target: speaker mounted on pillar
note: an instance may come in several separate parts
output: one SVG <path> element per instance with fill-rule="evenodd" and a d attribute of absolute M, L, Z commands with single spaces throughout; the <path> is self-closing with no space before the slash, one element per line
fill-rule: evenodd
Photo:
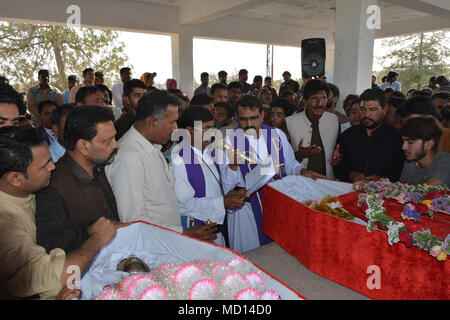
<path fill-rule="evenodd" d="M 311 38 L 302 40 L 301 51 L 302 77 L 306 78 L 319 77 L 323 77 L 325 74 L 325 68 L 326 54 L 325 39 L 321 38 Z"/>

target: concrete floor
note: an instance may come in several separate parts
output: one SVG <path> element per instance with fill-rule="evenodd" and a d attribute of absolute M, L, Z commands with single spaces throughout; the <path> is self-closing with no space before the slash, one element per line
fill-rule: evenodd
<path fill-rule="evenodd" d="M 318 275 L 310 271 L 304 266 L 294 257 L 289 254 L 274 241 L 259 248 L 255 249 L 243 254 L 246 257 L 259 266 L 296 291 L 307 299 L 312 300 L 369 300 L 371 299 L 359 293 Z"/>

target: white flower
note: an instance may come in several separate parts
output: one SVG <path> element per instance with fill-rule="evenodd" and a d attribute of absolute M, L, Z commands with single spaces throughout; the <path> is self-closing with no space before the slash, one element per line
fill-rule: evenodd
<path fill-rule="evenodd" d="M 388 226 L 387 224 L 388 229 L 387 233 L 388 237 L 388 242 L 391 246 L 395 243 L 399 242 L 399 229 L 404 227 L 404 225 L 403 223 L 399 223 L 395 221 L 389 221 Z"/>

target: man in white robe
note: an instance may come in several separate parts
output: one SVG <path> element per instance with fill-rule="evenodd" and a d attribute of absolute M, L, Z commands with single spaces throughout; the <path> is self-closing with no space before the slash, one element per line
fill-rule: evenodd
<path fill-rule="evenodd" d="M 270 127 L 263 124 L 262 102 L 256 97 L 249 95 L 243 95 L 236 105 L 236 119 L 239 125 L 235 132 L 226 138 L 226 143 L 238 150 L 238 154 L 243 154 L 256 160 L 257 165 L 271 155 L 276 171 L 275 178 L 281 178 L 287 175 L 302 175 L 314 179 L 326 177 L 307 169 L 295 159 L 294 153 L 285 135 L 281 130 Z M 262 217 L 262 190 L 252 194 L 249 201 L 241 209 L 228 213 L 228 229 L 230 240 L 230 248 L 238 252 L 243 253 L 256 248 L 271 241 L 268 237 L 263 234 Z M 255 167 L 248 162 L 239 164 L 239 158 L 238 163 L 232 162 L 223 171 L 223 183 L 225 192 L 237 187 L 245 188 L 245 175 Z M 245 147 L 241 141 L 245 140 Z M 245 133 L 245 137 L 241 136 Z"/>
<path fill-rule="evenodd" d="M 213 133 L 215 123 L 213 114 L 205 108 L 195 107 L 185 111 L 178 121 L 180 128 L 184 130 L 183 141 L 175 147 L 172 153 L 170 166 L 173 170 L 175 178 L 175 184 L 174 188 L 183 222 L 183 226 L 200 225 L 205 223 L 214 222 L 221 226 L 222 232 L 218 232 L 215 243 L 224 246 L 226 245 L 227 232 L 222 229 L 225 221 L 226 209 L 239 209 L 245 202 L 245 190 L 238 192 L 232 190 L 227 195 L 223 195 L 221 171 L 219 165 L 215 159 L 213 151 L 207 146 L 210 144 L 209 133 Z"/>

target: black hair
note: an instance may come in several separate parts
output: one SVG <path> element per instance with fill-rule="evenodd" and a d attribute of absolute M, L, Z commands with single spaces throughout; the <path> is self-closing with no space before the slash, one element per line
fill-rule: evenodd
<path fill-rule="evenodd" d="M 0 83 L 0 102 L 14 104 L 18 107 L 19 113 L 20 115 L 24 115 L 26 112 L 26 106 L 24 102 L 23 96 L 18 92 L 10 85 L 6 83 Z"/>
<path fill-rule="evenodd" d="M 328 84 L 329 86 L 332 93 L 333 91 L 333 96 L 336 97 L 340 97 L 340 91 L 338 87 L 336 85 L 328 83 L 330 84 Z"/>
<path fill-rule="evenodd" d="M 85 87 L 80 87 L 75 96 L 75 104 L 77 104 L 79 102 L 84 104 L 87 96 L 95 93 L 101 90 L 94 86 L 87 86 Z"/>
<path fill-rule="evenodd" d="M 448 84 L 448 79 L 443 75 L 441 75 L 437 77 L 436 80 L 437 84 L 439 84 L 441 86 L 446 84 L 447 82 Z"/>
<path fill-rule="evenodd" d="M 431 140 L 435 141 L 432 150 L 436 152 L 441 138 L 442 133 L 442 129 L 437 124 L 435 119 L 431 118 L 420 117 L 416 117 L 407 120 L 400 130 L 400 135 L 408 139 L 415 140 L 421 139 L 425 142 Z"/>
<path fill-rule="evenodd" d="M 389 81 L 393 79 L 395 77 L 399 75 L 398 73 L 394 71 L 390 71 L 387 76 L 387 77 Z"/>
<path fill-rule="evenodd" d="M 438 118 L 438 114 L 435 106 L 431 98 L 427 96 L 414 96 L 409 99 L 399 108 L 398 108 L 396 113 L 402 118 L 408 117 L 414 114 L 426 116 L 424 115 L 431 115 L 436 118 Z"/>
<path fill-rule="evenodd" d="M 46 69 L 42 69 L 38 71 L 38 77 L 39 77 L 44 74 L 47 73 L 49 74 L 49 71 Z"/>
<path fill-rule="evenodd" d="M 53 110 L 50 117 L 51 125 L 55 125 L 59 127 L 60 125 L 60 121 L 62 117 L 70 112 L 76 108 L 77 107 L 73 104 L 68 103 L 70 104 L 65 104 L 57 106 L 56 109 Z"/>
<path fill-rule="evenodd" d="M 19 172 L 24 174 L 28 179 L 27 170 L 33 159 L 31 148 L 45 143 L 45 139 L 43 132 L 39 131 L 32 127 L 23 127 L 10 126 L 6 127 L 0 128 L 0 179 L 8 172 Z"/>
<path fill-rule="evenodd" d="M 218 76 L 221 77 L 227 75 L 228 75 L 226 71 L 222 70 L 223 71 L 219 71 Z"/>
<path fill-rule="evenodd" d="M 87 73 L 92 71 L 93 72 L 95 71 L 91 68 L 87 68 L 83 70 L 83 75 L 84 77 Z"/>
<path fill-rule="evenodd" d="M 264 83 L 265 82 L 269 80 L 272 80 L 272 77 L 268 76 L 267 75 L 264 79 Z"/>
<path fill-rule="evenodd" d="M 436 76 L 432 76 L 431 78 L 430 76 L 429 82 L 437 83 L 436 82 Z"/>
<path fill-rule="evenodd" d="M 210 90 L 210 94 L 213 95 L 217 89 L 222 89 L 227 90 L 227 86 L 225 84 L 221 83 L 216 83 L 212 85 Z"/>
<path fill-rule="evenodd" d="M 372 88 L 365 90 L 360 96 L 361 101 L 378 101 L 381 107 L 384 108 L 386 105 L 387 98 L 386 93 L 382 90 L 378 88 Z"/>
<path fill-rule="evenodd" d="M 76 81 L 77 79 L 78 78 L 74 75 L 69 75 L 67 79 L 69 81 Z"/>
<path fill-rule="evenodd" d="M 258 75 L 254 76 L 253 82 L 260 81 L 261 81 L 262 83 L 263 79 L 261 75 Z"/>
<path fill-rule="evenodd" d="M 248 74 L 248 71 L 246 69 L 243 69 L 239 70 L 238 76 L 240 77 L 245 74 Z"/>
<path fill-rule="evenodd" d="M 412 97 L 415 96 L 426 96 L 431 97 L 432 93 L 431 89 L 429 92 L 427 89 L 423 89 L 421 90 L 415 90 L 417 91 L 413 92 Z"/>
<path fill-rule="evenodd" d="M 303 95 L 304 99 L 309 99 L 310 96 L 317 93 L 321 91 L 325 91 L 326 92 L 326 96 L 328 97 L 330 90 L 330 88 L 328 84 L 320 80 L 316 79 L 312 79 L 307 82 L 304 88 L 304 90 Z"/>
<path fill-rule="evenodd" d="M 386 87 L 388 88 L 384 89 L 385 94 L 391 94 L 395 92 L 396 91 L 392 88 L 390 87 Z"/>
<path fill-rule="evenodd" d="M 104 74 L 102 72 L 98 71 L 97 71 L 93 74 L 96 76 L 98 76 L 102 78 L 103 79 L 104 78 Z"/>
<path fill-rule="evenodd" d="M 288 71 L 284 71 L 282 75 L 282 76 L 289 75 L 287 76 L 291 77 L 291 73 Z"/>
<path fill-rule="evenodd" d="M 280 97 L 273 100 L 270 105 L 271 108 L 277 107 L 281 107 L 283 109 L 286 116 L 286 117 L 292 115 L 294 111 L 294 106 L 287 100 L 284 98 Z"/>
<path fill-rule="evenodd" d="M 201 78 L 208 77 L 209 77 L 209 73 L 205 72 L 202 72 L 200 76 Z"/>
<path fill-rule="evenodd" d="M 63 133 L 64 139 L 64 145 L 66 149 L 71 151 L 75 150 L 76 143 L 81 139 L 90 141 L 97 135 L 96 124 L 98 123 L 111 121 L 114 123 L 115 117 L 110 111 L 105 108 L 94 106 L 82 106 L 70 111 L 67 117 Z"/>
<path fill-rule="evenodd" d="M 119 72 L 120 72 L 120 76 L 122 76 L 124 72 L 129 71 L 131 71 L 131 68 L 127 67 L 122 67 Z"/>
<path fill-rule="evenodd" d="M 182 103 L 180 99 L 174 95 L 166 91 L 162 90 L 155 89 L 142 97 L 139 101 L 136 108 L 136 122 L 142 121 L 149 117 L 153 117 L 160 118 L 164 117 L 167 113 L 167 108 L 169 104 L 179 107 Z"/>
<path fill-rule="evenodd" d="M 108 88 L 109 87 L 103 84 L 98 84 L 93 87 L 95 87 L 99 89 L 101 91 L 106 91 L 108 95 L 109 99 L 109 104 L 112 104 L 112 97 L 113 99 L 112 91 Z"/>
<path fill-rule="evenodd" d="M 42 100 L 44 101 L 40 101 L 37 107 L 38 113 L 41 114 L 44 108 L 44 106 L 49 105 L 54 105 L 56 107 L 58 106 L 57 102 L 52 100 Z"/>
<path fill-rule="evenodd" d="M 190 102 L 190 105 L 193 106 L 202 106 L 210 104 L 213 102 L 213 98 L 209 95 L 204 93 L 202 94 L 198 94 L 193 97 Z"/>
<path fill-rule="evenodd" d="M 442 99 L 447 100 L 445 99 L 450 99 L 450 92 L 446 92 L 443 91 L 439 92 L 438 92 L 432 95 L 431 98 L 432 100 L 437 99 Z"/>
<path fill-rule="evenodd" d="M 178 126 L 181 128 L 185 129 L 188 127 L 194 128 L 194 122 L 197 121 L 206 122 L 214 120 L 214 117 L 212 113 L 208 110 L 204 108 L 188 108 L 180 117 L 178 121 Z"/>
<path fill-rule="evenodd" d="M 174 95 L 177 95 L 181 93 L 182 95 L 182 91 L 179 89 L 169 88 L 171 89 L 167 89 L 168 92 Z"/>
<path fill-rule="evenodd" d="M 234 116 L 234 111 L 230 104 L 229 103 L 224 101 L 221 101 L 215 104 L 215 108 L 221 107 L 225 109 L 227 114 L 228 119 L 229 118 L 233 118 Z"/>
<path fill-rule="evenodd" d="M 406 97 L 404 93 L 400 91 L 395 91 L 389 96 L 393 97 L 402 98 L 404 100 L 406 100 Z"/>
<path fill-rule="evenodd" d="M 406 100 L 398 97 L 397 97 L 392 96 L 388 98 L 386 103 L 387 103 L 388 106 L 392 106 L 393 107 L 397 110 L 404 104 Z"/>
<path fill-rule="evenodd" d="M 124 83 L 123 90 L 123 95 L 129 97 L 130 97 L 131 93 L 132 92 L 134 88 L 141 88 L 147 90 L 147 87 L 144 82 L 138 79 L 133 79 Z"/>
<path fill-rule="evenodd" d="M 237 88 L 241 89 L 242 92 L 243 88 L 242 84 L 238 81 L 233 81 L 229 83 L 227 88 L 228 90 L 228 91 L 232 89 Z"/>
<path fill-rule="evenodd" d="M 243 94 L 236 103 L 236 113 L 239 108 L 239 107 L 244 108 L 248 108 L 252 109 L 254 108 L 258 108 L 259 113 L 262 113 L 263 108 L 262 103 L 260 99 L 253 95 L 247 94 Z"/>

